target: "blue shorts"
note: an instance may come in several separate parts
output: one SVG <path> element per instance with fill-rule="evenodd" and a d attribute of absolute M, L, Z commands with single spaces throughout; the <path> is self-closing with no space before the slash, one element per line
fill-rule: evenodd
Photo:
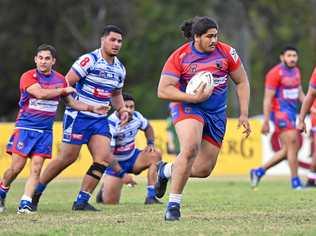
<path fill-rule="evenodd" d="M 141 150 L 137 149 L 135 149 L 135 151 L 131 158 L 130 158 L 127 160 L 123 161 L 119 161 L 119 163 L 121 167 L 124 171 L 126 173 L 133 173 L 133 169 L 136 161 L 138 157 L 141 152 Z M 113 167 L 110 167 L 105 170 L 104 174 L 116 177 L 118 177 L 116 172 L 111 168 Z"/>
<path fill-rule="evenodd" d="M 275 126 L 275 130 L 278 132 L 285 130 L 294 129 L 296 128 L 296 114 L 291 113 L 287 112 L 277 111 L 275 112 L 271 112 L 271 113 L 270 117 Z"/>
<path fill-rule="evenodd" d="M 92 135 L 100 135 L 108 137 L 111 139 L 111 135 L 109 129 L 108 121 L 106 117 L 94 117 L 83 114 L 77 111 L 71 111 L 73 112 L 66 111 L 64 115 L 63 128 L 63 143 L 77 144 L 79 145 L 88 143 Z"/>
<path fill-rule="evenodd" d="M 40 130 L 39 131 L 23 129 L 16 129 L 11 137 L 7 146 L 7 153 L 12 154 L 13 153 L 18 155 L 24 157 L 40 156 L 44 158 L 51 158 L 52 152 L 52 148 L 53 136 L 52 131 L 48 131 Z"/>
<path fill-rule="evenodd" d="M 173 123 L 175 124 L 180 121 L 186 119 L 194 119 L 204 124 L 203 131 L 203 139 L 209 142 L 218 147 L 221 147 L 225 132 L 226 128 L 226 123 L 227 119 L 225 110 L 219 112 L 213 113 L 208 112 L 198 107 L 198 106 L 186 103 L 175 103 L 171 108 L 171 115 Z"/>

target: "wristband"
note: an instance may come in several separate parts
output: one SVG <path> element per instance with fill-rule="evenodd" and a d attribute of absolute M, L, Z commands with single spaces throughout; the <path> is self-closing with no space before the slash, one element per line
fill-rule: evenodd
<path fill-rule="evenodd" d="M 154 140 L 150 139 L 147 140 L 147 145 L 154 145 Z"/>
<path fill-rule="evenodd" d="M 125 176 L 125 172 L 122 168 L 119 172 L 117 172 L 116 176 L 120 178 L 123 178 L 124 174 Z"/>

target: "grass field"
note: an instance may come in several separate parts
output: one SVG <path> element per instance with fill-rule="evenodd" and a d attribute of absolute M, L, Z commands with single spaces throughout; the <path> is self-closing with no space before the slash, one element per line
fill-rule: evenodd
<path fill-rule="evenodd" d="M 146 206 L 143 204 L 145 193 L 145 183 L 143 177 L 138 177 L 139 185 L 134 188 L 125 187 L 120 206 L 97 206 L 102 212 L 72 212 L 70 208 L 80 186 L 80 180 L 57 180 L 50 184 L 39 205 L 39 213 L 32 215 L 17 215 L 15 211 L 24 186 L 24 181 L 17 181 L 13 186 L 7 200 L 7 211 L 0 215 L 0 235 L 131 235 L 192 235 L 196 236 L 205 235 L 316 235 L 316 190 L 293 191 L 289 188 L 289 184 L 286 178 L 267 178 L 262 182 L 258 191 L 254 191 L 249 188 L 248 179 L 240 177 L 234 178 L 213 178 L 206 180 L 191 180 L 185 190 L 182 208 L 182 219 L 178 222 L 164 222 L 163 217 L 165 205 Z M 95 197 L 90 200 L 95 205 Z M 168 201 L 166 196 L 163 201 Z"/>

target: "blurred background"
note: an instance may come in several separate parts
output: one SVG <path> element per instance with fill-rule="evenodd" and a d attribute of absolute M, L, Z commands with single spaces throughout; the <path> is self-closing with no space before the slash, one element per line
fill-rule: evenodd
<path fill-rule="evenodd" d="M 250 111 L 251 116 L 261 114 L 262 108 L 264 77 L 267 70 L 279 61 L 279 54 L 282 47 L 290 44 L 296 46 L 299 50 L 300 59 L 299 64 L 302 71 L 304 92 L 306 91 L 312 70 L 316 63 L 316 0 L 201 0 L 197 1 L 189 0 L 106 0 L 58 0 L 50 1 L 36 0 L 20 1 L 0 0 L 0 49 L 1 53 L 0 62 L 0 92 L 1 96 L 0 121 L 14 121 L 18 109 L 17 104 L 19 97 L 18 83 L 20 75 L 25 71 L 34 67 L 33 57 L 35 49 L 39 44 L 46 43 L 54 45 L 58 52 L 58 62 L 55 69 L 65 74 L 69 69 L 76 58 L 84 53 L 99 47 L 100 33 L 105 24 L 115 24 L 122 28 L 126 34 L 121 52 L 119 57 L 127 67 L 126 85 L 124 90 L 133 94 L 137 101 L 139 110 L 147 117 L 152 119 L 165 118 L 167 114 L 167 104 L 156 97 L 156 90 L 163 64 L 170 53 L 185 41 L 179 29 L 180 24 L 185 20 L 197 15 L 206 15 L 215 19 L 220 27 L 220 40 L 228 43 L 236 48 L 244 63 L 248 72 L 252 91 Z M 228 106 L 228 116 L 233 117 L 238 116 L 238 107 L 233 90 L 233 84 L 231 84 Z M 60 108 L 60 120 L 63 108 Z"/>

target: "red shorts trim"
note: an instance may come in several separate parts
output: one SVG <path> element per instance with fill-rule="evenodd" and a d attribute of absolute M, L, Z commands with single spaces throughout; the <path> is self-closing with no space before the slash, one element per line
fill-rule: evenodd
<path fill-rule="evenodd" d="M 174 125 L 180 121 L 188 119 L 193 119 L 198 121 L 202 123 L 203 125 L 204 123 L 204 119 L 197 115 L 192 115 L 193 114 L 189 115 L 183 115 L 179 118 L 174 120 L 173 123 Z"/>
<path fill-rule="evenodd" d="M 51 159 L 52 156 L 47 154 L 33 153 L 32 152 L 31 156 L 28 156 L 16 150 L 6 150 L 6 153 L 10 155 L 15 154 L 19 156 L 19 157 L 26 158 L 32 158 L 34 156 L 38 156 L 42 157 L 46 159 Z"/>
<path fill-rule="evenodd" d="M 34 153 L 33 154 L 32 152 L 31 157 L 35 156 L 39 156 L 45 159 L 51 159 L 52 156 L 48 154 Z"/>
<path fill-rule="evenodd" d="M 221 142 L 218 142 L 209 136 L 204 135 L 202 138 L 204 140 L 218 147 L 219 148 L 221 148 L 222 144 Z"/>

